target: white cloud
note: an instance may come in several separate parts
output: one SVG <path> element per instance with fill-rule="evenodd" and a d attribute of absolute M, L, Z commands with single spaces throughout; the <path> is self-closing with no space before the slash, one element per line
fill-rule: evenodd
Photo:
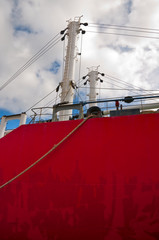
<path fill-rule="evenodd" d="M 143 1 L 135 0 L 107 0 L 109 1 L 101 0 L 100 1 L 94 0 L 82 1 L 73 0 L 67 1 L 61 0 L 57 1 L 53 0 L 18 0 L 12 1 L 0 0 L 0 28 L 1 34 L 0 43 L 0 86 L 4 83 L 43 46 L 48 41 L 59 32 L 67 26 L 66 20 L 83 15 L 82 22 L 97 23 L 153 28 L 158 28 L 159 16 L 159 5 L 158 0 L 147 0 Z M 88 31 L 96 31 L 99 29 L 95 28 L 87 27 L 82 27 L 87 31 L 83 38 L 81 77 L 87 73 L 87 67 L 96 66 L 100 65 L 100 70 L 106 73 L 122 79 L 130 83 L 134 83 L 146 88 L 159 88 L 158 79 L 159 45 L 157 39 L 150 39 L 92 33 Z M 62 67 L 57 74 L 51 73 L 48 70 L 52 62 L 59 61 L 62 66 L 63 62 L 63 42 L 59 42 L 54 48 L 42 57 L 24 72 L 8 86 L 0 92 L 0 107 L 15 112 L 20 111 L 24 111 L 56 87 L 62 79 Z M 126 32 L 121 30 L 117 33 L 154 36 L 159 37 L 159 34 L 151 34 L 135 32 Z M 102 91 L 102 96 L 114 96 L 115 92 L 106 92 Z M 79 69 L 76 70 L 76 81 L 79 76 Z M 44 104 L 56 95 L 51 95 L 44 103 Z M 111 32 L 116 32 L 115 28 L 108 31 Z M 119 91 L 115 93 L 121 95 L 124 93 Z M 80 50 L 80 40 L 78 44 Z"/>

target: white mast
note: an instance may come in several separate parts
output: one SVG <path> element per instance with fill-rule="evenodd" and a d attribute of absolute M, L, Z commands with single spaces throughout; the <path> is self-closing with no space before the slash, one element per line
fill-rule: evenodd
<path fill-rule="evenodd" d="M 93 70 L 93 67 L 92 70 L 88 73 L 89 79 L 88 77 L 88 81 L 90 85 L 89 97 L 89 101 L 96 101 L 97 91 L 96 93 L 96 88 L 98 77 L 98 73 L 97 69 L 95 70 Z M 90 107 L 97 105 L 98 104 L 89 104 L 89 108 Z"/>
<path fill-rule="evenodd" d="M 101 83 L 102 82 L 104 81 L 102 80 L 97 76 L 100 74 L 103 76 L 103 72 L 102 74 L 100 73 L 98 71 L 99 66 L 95 67 L 88 68 L 89 71 L 87 75 L 84 77 L 83 78 L 84 80 L 87 76 L 88 78 L 84 84 L 84 85 L 88 84 L 86 83 L 89 82 L 90 88 L 89 95 L 88 93 L 89 99 L 89 101 L 96 101 L 96 96 L 98 95 L 96 87 L 97 86 L 97 82 L 99 79 Z M 98 104 L 94 103 L 90 103 L 92 104 L 89 104 L 89 107 L 95 106 Z"/>
<path fill-rule="evenodd" d="M 73 103 L 73 89 L 74 81 L 73 83 L 74 77 L 74 67 L 77 54 L 76 51 L 76 45 L 77 35 L 79 34 L 80 30 L 80 18 L 82 17 L 79 17 L 77 21 L 75 18 L 75 21 L 69 21 L 67 29 L 68 30 L 67 32 L 62 39 L 63 41 L 66 35 L 68 36 L 68 41 L 66 55 L 65 66 L 63 80 L 61 84 L 62 89 L 61 98 L 61 103 L 66 102 Z M 69 115 L 71 115 L 71 110 L 64 110 L 59 113 L 59 119 L 60 121 L 69 119 Z M 63 30 L 62 33 L 64 32 Z"/>

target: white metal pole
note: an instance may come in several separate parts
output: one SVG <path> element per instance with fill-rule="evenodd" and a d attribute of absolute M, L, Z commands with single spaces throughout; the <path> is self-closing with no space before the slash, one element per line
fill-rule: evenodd
<path fill-rule="evenodd" d="M 68 37 L 68 41 L 66 55 L 65 66 L 63 80 L 61 84 L 62 89 L 61 98 L 61 103 L 63 102 L 67 102 L 72 103 L 73 101 L 73 89 L 71 83 L 73 81 L 74 77 L 74 69 L 76 54 L 75 52 L 76 48 L 76 42 L 77 36 L 79 32 L 80 28 L 80 19 L 77 21 L 73 21 L 69 22 L 68 27 L 68 31 L 67 33 Z M 69 116 L 67 115 L 71 115 L 71 110 L 67 110 L 65 111 L 61 111 L 59 114 L 59 119 L 60 121 L 69 119 Z"/>
<path fill-rule="evenodd" d="M 19 126 L 24 125 L 26 122 L 27 117 L 26 113 L 22 113 L 20 119 L 20 121 Z"/>
<path fill-rule="evenodd" d="M 6 116 L 3 116 L 1 120 L 0 129 L 0 138 L 2 138 L 4 136 L 6 127 L 6 122 L 7 124 L 6 120 Z"/>
<path fill-rule="evenodd" d="M 96 101 L 96 95 L 97 95 L 96 91 L 96 87 L 98 75 L 98 71 L 92 71 L 88 73 L 89 79 L 88 77 L 88 81 L 90 85 L 89 97 L 89 101 Z M 89 107 L 97 105 L 96 103 L 94 104 L 89 104 Z"/>

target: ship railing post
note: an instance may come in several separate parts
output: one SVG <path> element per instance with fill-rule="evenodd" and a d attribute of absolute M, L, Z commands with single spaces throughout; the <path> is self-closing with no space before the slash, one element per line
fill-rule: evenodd
<path fill-rule="evenodd" d="M 2 138 L 3 137 L 5 133 L 6 125 L 7 121 L 6 120 L 6 116 L 3 116 L 1 120 L 0 129 L 0 138 Z"/>
<path fill-rule="evenodd" d="M 26 113 L 22 113 L 20 119 L 19 127 L 20 126 L 26 124 L 26 121 L 27 117 Z"/>

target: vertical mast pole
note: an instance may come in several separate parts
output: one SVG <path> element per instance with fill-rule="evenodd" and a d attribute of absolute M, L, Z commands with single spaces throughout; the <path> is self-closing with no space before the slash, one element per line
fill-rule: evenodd
<path fill-rule="evenodd" d="M 78 21 L 70 21 L 67 28 L 68 30 L 66 34 L 64 34 L 68 36 L 68 41 L 66 53 L 65 67 L 64 72 L 63 80 L 61 84 L 62 89 L 61 96 L 61 103 L 66 102 L 72 103 L 73 101 L 73 86 L 74 72 L 74 68 L 76 56 L 76 44 L 77 36 L 80 31 L 80 19 L 79 17 Z M 60 121 L 69 119 L 69 115 L 71 115 L 71 110 L 64 110 L 59 113 L 59 119 Z"/>
<path fill-rule="evenodd" d="M 97 68 L 92 67 L 92 69 L 89 69 L 88 78 L 89 76 L 88 81 L 90 85 L 89 97 L 89 101 L 96 101 L 97 91 L 96 92 L 96 87 L 98 79 L 98 67 L 100 66 L 96 67 Z M 97 105 L 98 104 L 89 104 L 89 108 L 90 107 Z"/>
<path fill-rule="evenodd" d="M 96 96 L 98 95 L 96 87 L 98 81 L 100 81 L 102 84 L 103 80 L 99 77 L 99 73 L 102 76 L 104 76 L 104 73 L 102 73 L 98 72 L 98 70 L 99 66 L 95 67 L 88 68 L 89 71 L 87 75 L 82 78 L 84 79 L 88 78 L 87 79 L 84 84 L 84 85 L 88 84 L 86 83 L 89 82 L 90 88 L 89 87 L 89 92 L 88 97 L 89 95 L 89 101 L 96 101 Z M 90 107 L 98 105 L 95 103 L 90 103 L 89 106 Z"/>
<path fill-rule="evenodd" d="M 90 86 L 89 97 L 89 101 L 96 101 L 96 97 L 97 93 L 96 92 L 96 88 L 98 73 L 97 71 L 92 71 L 88 73 L 89 78 L 88 79 Z M 96 105 L 97 104 L 89 104 L 89 107 Z"/>

